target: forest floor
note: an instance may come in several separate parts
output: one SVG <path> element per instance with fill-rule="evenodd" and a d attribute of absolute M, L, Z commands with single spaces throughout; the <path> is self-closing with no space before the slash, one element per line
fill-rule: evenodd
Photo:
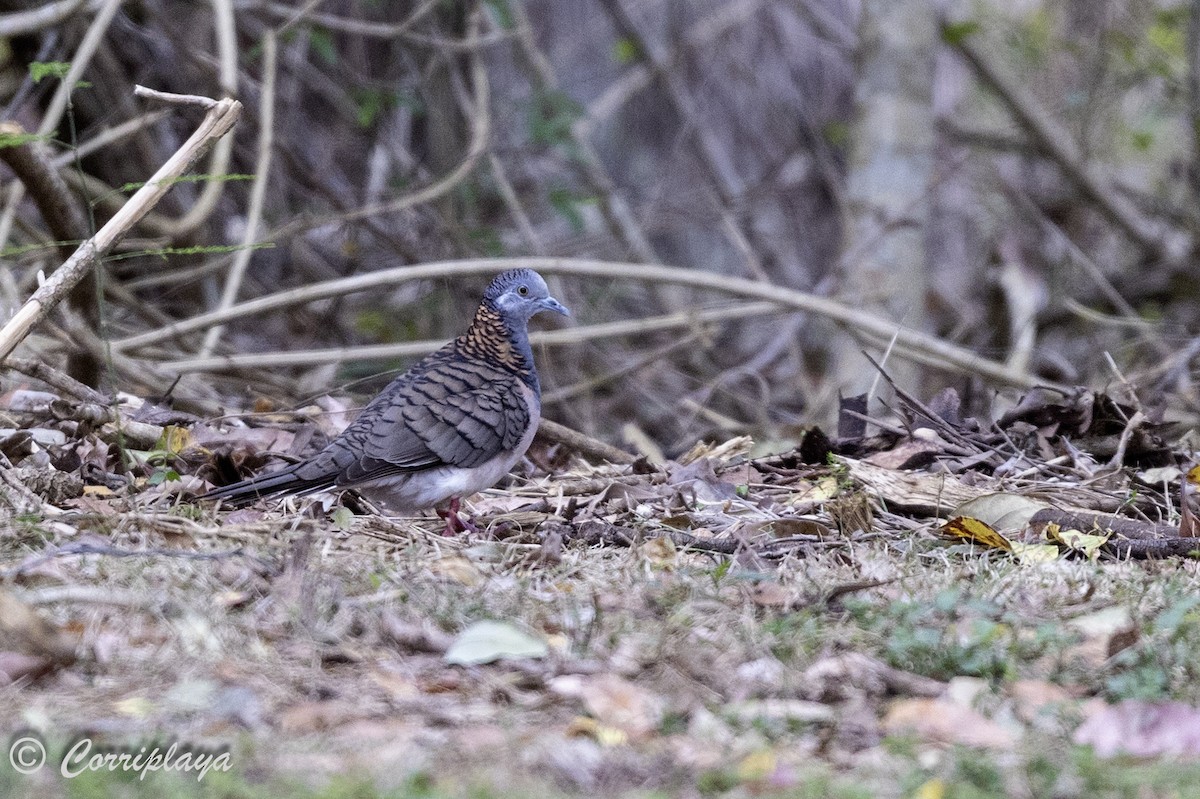
<path fill-rule="evenodd" d="M 55 421 L 24 397 L 0 449 L 18 468 L 5 472 L 6 523 L 0 526 L 0 725 L 12 735 L 0 764 L 0 796 L 323 797 L 960 797 L 1200 797 L 1200 563 L 1181 534 L 1179 489 L 1189 457 L 1170 429 L 1100 394 L 1029 399 L 992 424 L 959 419 L 955 405 L 905 402 L 878 435 L 828 439 L 813 430 L 789 453 L 753 458 L 748 438 L 704 446 L 666 464 L 592 465 L 568 452 L 540 447 L 528 473 L 465 504 L 479 531 L 447 538 L 438 518 L 388 519 L 317 501 L 226 511 L 184 501 L 202 478 L 251 456 L 204 425 L 171 424 L 140 455 L 141 473 L 132 484 L 111 479 L 117 449 L 103 428 Z M 108 769 L 101 760 L 61 759 L 84 740 L 93 755 L 177 746 L 174 770 Z M 302 414 L 234 430 L 232 438 L 262 442 L 263 431 L 285 431 L 289 449 L 318 423 Z M 73 489 L 42 478 L 56 463 L 88 476 Z M 38 744 L 48 764 L 33 769 Z"/>

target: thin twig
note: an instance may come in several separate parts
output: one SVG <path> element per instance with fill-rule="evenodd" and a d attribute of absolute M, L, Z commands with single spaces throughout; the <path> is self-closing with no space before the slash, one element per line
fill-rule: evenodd
<path fill-rule="evenodd" d="M 302 351 L 282 351 L 184 359 L 162 362 L 161 366 L 180 372 L 219 371 L 265 367 L 294 366 L 309 366 L 332 363 L 384 361 L 427 354 L 444 345 L 445 340 L 427 340 L 389 344 Z M 756 302 L 737 305 L 732 307 L 681 312 L 662 316 L 620 321 L 550 331 L 534 332 L 529 338 L 534 347 L 571 345 L 599 339 L 645 334 L 708 323 L 779 313 L 782 309 L 771 303 Z"/>
<path fill-rule="evenodd" d="M 585 455 L 589 455 L 616 464 L 629 464 L 637 460 L 635 456 L 564 425 L 542 418 L 537 435 L 551 441 L 563 444 Z"/>
<path fill-rule="evenodd" d="M 58 24 L 79 10 L 87 0 L 57 0 L 29 10 L 8 13 L 0 15 L 0 37 L 7 39 L 41 31 Z"/>
<path fill-rule="evenodd" d="M 42 121 L 37 130 L 38 135 L 47 136 L 56 130 L 67 107 L 71 93 L 87 68 L 123 0 L 106 0 L 87 30 L 72 58 L 70 66 L 47 106 Z M 16 209 L 24 192 L 21 184 L 17 183 L 11 187 L 6 206 L 0 217 L 0 248 L 6 245 L 15 219 Z"/>
<path fill-rule="evenodd" d="M 49 312 L 128 232 L 162 197 L 179 177 L 217 140 L 229 131 L 241 110 L 241 103 L 227 99 L 219 102 L 212 108 L 198 128 L 183 146 L 172 155 L 155 174 L 93 237 L 86 241 L 43 283 L 0 331 L 0 363 Z"/>
<path fill-rule="evenodd" d="M 85 402 L 108 406 L 110 399 L 103 394 L 39 360 L 10 356 L 4 360 L 4 366 L 39 380 L 64 394 Z"/>
<path fill-rule="evenodd" d="M 242 248 L 236 251 L 217 309 L 227 309 L 234 304 L 258 239 L 270 172 L 272 145 L 274 130 L 277 53 L 276 39 L 273 31 L 269 30 L 264 34 L 263 47 L 262 81 L 257 158 L 257 166 L 251 190 L 245 229 L 242 239 Z M 208 331 L 198 354 L 199 357 L 206 357 L 213 351 L 224 331 L 224 326 L 215 326 Z"/>
<path fill-rule="evenodd" d="M 492 274 L 506 269 L 527 267 L 553 274 L 652 282 L 707 289 L 770 302 L 786 308 L 809 312 L 883 340 L 896 339 L 896 353 L 946 369 L 971 374 L 1016 387 L 1048 386 L 1065 392 L 1070 390 L 1034 375 L 982 357 L 969 350 L 830 299 L 805 292 L 730 275 L 652 264 L 620 263 L 582 259 L 531 257 L 448 261 L 386 269 L 362 275 L 317 283 L 245 302 L 225 311 L 203 314 L 163 329 L 113 342 L 114 350 L 127 350 L 242 317 L 325 298 L 394 285 L 413 280 Z"/>
<path fill-rule="evenodd" d="M 1049 114 L 1044 110 L 1031 93 L 1001 73 L 968 36 L 948 37 L 984 83 L 993 90 L 1045 154 L 1059 166 L 1065 176 L 1095 205 L 1133 241 L 1169 264 L 1178 264 L 1188 250 L 1187 237 L 1177 231 L 1160 231 L 1159 226 L 1145 219 L 1133 205 L 1090 165 L 1086 163 L 1078 152 L 1072 136 Z"/>
<path fill-rule="evenodd" d="M 366 206 L 338 215 L 337 221 L 351 221 L 384 214 L 391 214 L 439 198 L 454 189 L 474 170 L 478 162 L 486 152 L 491 130 L 490 85 L 485 65 L 478 52 L 471 52 L 471 64 L 472 86 L 476 104 L 472 118 L 471 138 L 467 152 L 460 163 L 445 176 L 425 188 L 398 198 Z M 472 37 L 479 29 L 481 12 L 477 9 L 471 16 L 468 27 Z"/>
<path fill-rule="evenodd" d="M 214 107 L 219 101 L 206 96 L 170 93 L 156 90 L 140 85 L 135 85 L 134 94 L 139 97 L 173 105 L 188 105 L 199 106 L 207 111 Z"/>

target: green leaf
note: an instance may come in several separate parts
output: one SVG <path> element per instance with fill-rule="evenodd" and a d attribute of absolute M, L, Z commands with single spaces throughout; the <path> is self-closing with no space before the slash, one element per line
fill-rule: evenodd
<path fill-rule="evenodd" d="M 535 93 L 529 113 L 529 128 L 531 141 L 536 144 L 553 146 L 568 143 L 571 137 L 571 126 L 584 112 L 583 107 L 568 95 L 559 91 L 540 91 Z"/>
<path fill-rule="evenodd" d="M 320 59 L 330 66 L 336 65 L 338 58 L 337 49 L 332 34 L 324 28 L 314 27 L 308 31 L 309 42 Z"/>
<path fill-rule="evenodd" d="M 548 200 L 551 206 L 568 221 L 574 233 L 578 234 L 583 232 L 585 228 L 584 218 L 579 210 L 579 205 L 586 202 L 590 202 L 593 198 L 577 195 L 569 189 L 559 187 L 550 189 L 548 196 Z"/>
<path fill-rule="evenodd" d="M 1155 22 L 1147 30 L 1147 41 L 1153 46 L 1169 57 L 1177 59 L 1183 59 L 1185 55 L 1185 32 L 1184 21 L 1175 15 L 1159 13 Z"/>
<path fill-rule="evenodd" d="M 402 98 L 394 92 L 380 89 L 368 88 L 353 89 L 350 93 L 356 104 L 357 123 L 363 128 L 370 128 L 385 111 L 393 109 L 402 104 Z"/>
<path fill-rule="evenodd" d="M 44 138 L 42 135 L 26 133 L 24 134 L 0 134 L 0 148 L 4 148 L 20 146 L 30 142 Z"/>
<path fill-rule="evenodd" d="M 147 479 L 148 486 L 156 486 L 169 481 L 177 481 L 181 479 L 180 475 L 176 470 L 166 467 L 157 467 Z"/>
<path fill-rule="evenodd" d="M 621 37 L 613 44 L 613 58 L 618 64 L 627 65 L 642 59 L 642 53 L 636 41 L 630 37 Z"/>
<path fill-rule="evenodd" d="M 35 62 L 30 62 L 29 69 L 31 78 L 36 84 L 46 77 L 54 77 L 60 79 L 64 78 L 67 74 L 71 66 L 71 62 Z"/>
<path fill-rule="evenodd" d="M 944 42 L 951 45 L 958 45 L 970 36 L 975 34 L 981 29 L 981 25 L 977 21 L 971 20 L 967 20 L 959 22 L 949 22 L 943 25 L 941 35 Z"/>
<path fill-rule="evenodd" d="M 504 659 L 544 658 L 549 652 L 546 642 L 521 630 L 509 623 L 497 621 L 478 621 L 461 632 L 443 656 L 447 663 L 461 665 L 478 665 Z"/>
<path fill-rule="evenodd" d="M 515 24 L 512 13 L 506 0 L 488 0 L 485 4 L 491 11 L 493 19 L 497 26 L 503 30 L 512 30 L 515 26 Z"/>
<path fill-rule="evenodd" d="M 732 565 L 732 559 L 725 559 L 712 570 L 711 574 L 714 585 L 719 585 L 721 581 L 728 572 Z"/>
<path fill-rule="evenodd" d="M 331 513 L 331 518 L 335 528 L 341 532 L 348 532 L 352 529 L 354 513 L 344 506 L 340 506 Z"/>

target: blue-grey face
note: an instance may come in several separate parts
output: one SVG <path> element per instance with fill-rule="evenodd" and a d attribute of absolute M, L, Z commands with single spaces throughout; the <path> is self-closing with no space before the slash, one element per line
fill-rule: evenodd
<path fill-rule="evenodd" d="M 495 278 L 485 295 L 499 309 L 507 314 L 527 320 L 538 312 L 545 310 L 569 316 L 569 310 L 556 299 L 550 295 L 545 280 L 537 273 L 527 268 L 505 272 Z"/>

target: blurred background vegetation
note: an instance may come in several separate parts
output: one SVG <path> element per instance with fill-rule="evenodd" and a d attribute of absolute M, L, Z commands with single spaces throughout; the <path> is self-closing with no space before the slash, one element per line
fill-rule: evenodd
<path fill-rule="evenodd" d="M 479 257 L 555 256 L 680 266 L 811 292 L 887 318 L 1061 384 L 1132 385 L 1151 411 L 1195 415 L 1190 376 L 1200 312 L 1194 262 L 1200 210 L 1200 2 L 984 0 L 938 5 L 914 0 L 485 0 L 292 0 L 69 0 L 22 2 L 0 2 L 0 118 L 41 134 L 84 225 L 93 231 L 192 134 L 200 113 L 135 99 L 133 87 L 241 100 L 246 107 L 234 132 L 199 171 L 212 177 L 177 185 L 108 262 L 96 292 L 76 303 L 104 341 L 124 341 L 228 303 L 387 268 Z M 561 275 L 551 281 L 580 326 L 719 308 L 727 316 L 538 348 L 548 416 L 613 442 L 641 434 L 671 455 L 698 440 L 749 432 L 783 442 L 806 422 L 830 423 L 840 394 L 865 392 L 887 345 L 817 317 L 687 287 Z M 286 365 L 210 358 L 442 339 L 462 332 L 486 277 L 413 281 L 236 319 L 219 334 L 151 335 L 97 377 L 111 388 L 160 395 L 181 372 L 177 396 L 202 395 L 235 409 L 263 397 L 288 405 L 339 386 L 366 397 L 411 360 L 386 352 Z M 0 310 L 6 318 L 74 246 L 0 165 Z M 954 385 L 973 411 L 987 412 L 998 388 L 974 375 L 893 357 L 886 368 L 922 398 Z M 51 327 L 25 342 L 24 353 L 62 364 L 79 338 Z"/>

